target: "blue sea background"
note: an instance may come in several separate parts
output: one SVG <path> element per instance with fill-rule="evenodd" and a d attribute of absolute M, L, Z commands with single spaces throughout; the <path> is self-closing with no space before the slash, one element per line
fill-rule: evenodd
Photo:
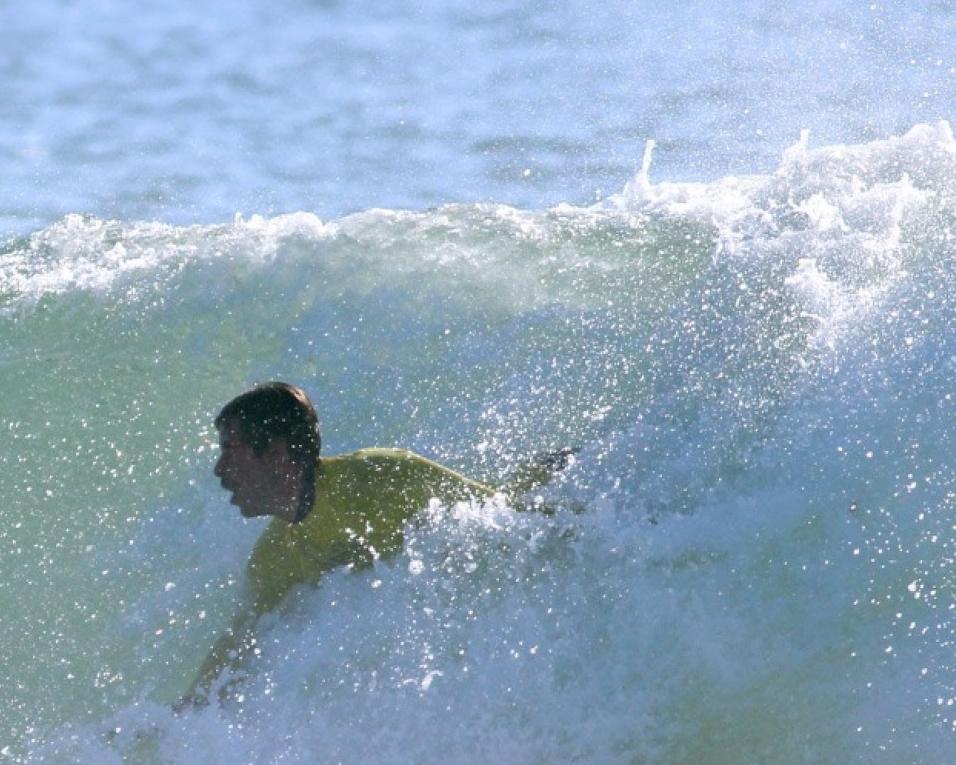
<path fill-rule="evenodd" d="M 946 3 L 809 2 L 800 4 L 663 2 L 448 3 L 242 2 L 230 7 L 201 0 L 191 3 L 12 2 L 1 8 L 2 229 L 21 234 L 49 224 L 70 213 L 182 223 L 214 223 L 242 214 L 310 211 L 325 219 L 371 208 L 420 209 L 446 203 L 490 201 L 539 210 L 564 201 L 582 205 L 618 191 L 638 169 L 645 140 L 656 139 L 655 176 L 670 180 L 703 180 L 775 169 L 782 150 L 808 128 L 816 145 L 861 142 L 904 132 L 917 123 L 948 117 L 954 83 L 953 18 Z"/>
<path fill-rule="evenodd" d="M 949 763 L 956 733 L 953 378 L 956 373 L 956 143 L 950 127 L 956 90 L 956 7 L 938 2 L 461 2 L 41 2 L 0 5 L 0 519 L 0 758 L 16 762 L 234 762 Z M 329 453 L 376 445 L 404 445 L 493 483 L 542 448 L 579 447 L 574 464 L 545 494 L 556 515 L 522 514 L 501 503 L 437 509 L 408 530 L 407 552 L 364 573 L 340 572 L 300 592 L 260 629 L 261 655 L 242 678 L 239 700 L 177 717 L 169 708 L 234 610 L 248 552 L 263 526 L 240 520 L 210 473 L 217 449 L 211 421 L 220 405 L 258 379 L 299 382 L 318 402 Z"/>

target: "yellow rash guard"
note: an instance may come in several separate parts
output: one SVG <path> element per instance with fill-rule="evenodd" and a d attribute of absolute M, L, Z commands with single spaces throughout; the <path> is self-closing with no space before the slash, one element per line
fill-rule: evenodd
<path fill-rule="evenodd" d="M 192 697 L 198 689 L 205 690 L 227 665 L 237 666 L 252 645 L 252 631 L 259 617 L 277 607 L 292 588 L 301 583 L 317 583 L 325 572 L 343 565 L 362 567 L 401 551 L 403 544 L 403 527 L 408 519 L 426 507 L 434 497 L 446 505 L 462 500 L 491 497 L 495 490 L 407 450 L 376 448 L 319 460 L 317 470 L 314 506 L 302 521 L 293 524 L 274 517 L 255 545 L 248 564 L 247 597 L 232 628 L 219 639 L 203 663 L 189 693 Z"/>
<path fill-rule="evenodd" d="M 273 519 L 255 546 L 248 564 L 248 574 L 253 608 L 260 614 L 273 610 L 295 584 L 317 581 L 323 572 L 342 565 L 363 566 L 401 551 L 403 543 L 402 531 L 407 519 L 428 506 L 433 497 L 446 504 L 462 500 L 493 496 L 492 489 L 411 452 L 397 449 L 365 449 L 352 454 L 322 459 L 318 466 L 314 504 L 308 515 L 299 524 Z"/>

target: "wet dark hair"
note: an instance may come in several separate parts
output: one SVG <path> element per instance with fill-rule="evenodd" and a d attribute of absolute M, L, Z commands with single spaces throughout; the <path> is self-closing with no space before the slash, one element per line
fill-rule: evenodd
<path fill-rule="evenodd" d="M 271 441 L 278 437 L 284 439 L 292 456 L 296 459 L 313 462 L 318 459 L 321 447 L 321 439 L 317 414 L 306 393 L 297 386 L 278 381 L 259 384 L 228 402 L 216 417 L 215 426 L 220 430 L 228 423 L 235 422 L 243 438 L 258 457 L 263 454 Z"/>

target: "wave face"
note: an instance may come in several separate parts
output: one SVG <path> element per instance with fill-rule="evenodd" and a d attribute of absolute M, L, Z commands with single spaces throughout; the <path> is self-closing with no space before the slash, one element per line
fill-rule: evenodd
<path fill-rule="evenodd" d="M 927 762 L 946 762 L 953 737 L 954 375 L 956 371 L 956 142 L 946 122 L 885 141 L 811 149 L 806 138 L 785 153 L 775 173 L 703 183 L 652 183 L 646 167 L 621 193 L 596 207 L 526 211 L 494 205 L 454 205 L 416 213 L 374 209 L 329 222 L 304 213 L 191 228 L 70 216 L 0 249 L 0 380 L 10 414 L 1 453 L 0 664 L 12 669 L 12 681 L 0 685 L 0 745 L 15 762 L 305 762 Z M 262 525 L 238 520 L 211 476 L 216 408 L 253 380 L 295 380 L 315 395 L 328 453 L 372 445 L 403 445 L 493 483 L 538 449 L 580 446 L 576 461 L 546 493 L 560 511 L 550 518 L 494 504 L 438 509 L 409 529 L 406 553 L 365 573 L 340 572 L 298 593 L 260 632 L 261 655 L 244 677 L 239 701 L 177 717 L 167 710 L 230 615 L 243 564 Z"/>

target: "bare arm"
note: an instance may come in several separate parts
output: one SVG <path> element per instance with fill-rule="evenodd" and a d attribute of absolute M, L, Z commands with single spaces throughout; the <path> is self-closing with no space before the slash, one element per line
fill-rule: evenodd
<path fill-rule="evenodd" d="M 203 706 L 209 702 L 208 694 L 211 686 L 226 669 L 235 669 L 242 665 L 254 649 L 256 641 L 255 629 L 259 614 L 247 608 L 241 611 L 232 624 L 216 641 L 205 658 L 187 692 L 174 706 L 174 710 L 179 711 L 189 706 Z M 220 690 L 220 701 L 229 696 L 229 683 Z"/>

